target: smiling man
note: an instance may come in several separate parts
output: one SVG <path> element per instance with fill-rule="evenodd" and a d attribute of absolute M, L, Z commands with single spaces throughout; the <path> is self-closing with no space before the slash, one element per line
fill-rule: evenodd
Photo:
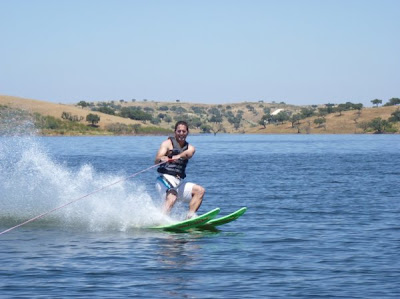
<path fill-rule="evenodd" d="M 189 182 L 184 181 L 186 174 L 185 172 L 189 159 L 192 158 L 195 152 L 195 147 L 186 142 L 189 131 L 188 124 L 184 121 L 178 121 L 175 126 L 175 137 L 170 137 L 161 144 L 155 159 L 155 164 L 163 162 L 157 170 L 161 174 L 157 179 L 156 188 L 165 202 L 163 211 L 168 214 L 178 199 L 189 203 L 189 211 L 187 215 L 188 219 L 196 216 L 196 212 L 199 208 L 202 202 L 205 190 L 202 186 Z"/>

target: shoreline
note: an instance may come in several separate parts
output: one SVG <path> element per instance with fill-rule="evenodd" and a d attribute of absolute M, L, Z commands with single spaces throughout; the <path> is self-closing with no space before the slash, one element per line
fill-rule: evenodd
<path fill-rule="evenodd" d="M 265 125 L 260 124 L 267 110 L 272 114 L 284 110 L 289 115 L 296 115 L 308 107 L 263 102 L 253 103 L 246 102 L 233 104 L 218 105 L 183 103 L 151 102 L 117 103 L 121 109 L 135 109 L 140 106 L 140 110 L 151 112 L 154 122 L 147 120 L 138 120 L 94 111 L 89 107 L 84 108 L 76 105 L 57 104 L 36 100 L 0 95 L 0 111 L 10 112 L 12 118 L 13 112 L 28 115 L 33 123 L 37 118 L 42 122 L 38 130 L 42 130 L 39 134 L 45 136 L 161 136 L 173 131 L 173 123 L 180 119 L 186 120 L 196 126 L 190 129 L 191 134 L 222 134 L 288 134 L 292 135 L 303 134 L 308 135 L 318 134 L 322 135 L 351 134 L 373 134 L 373 129 L 368 127 L 368 123 L 375 119 L 379 118 L 386 121 L 396 111 L 400 110 L 400 106 L 365 107 L 360 110 L 350 110 L 333 112 L 320 116 L 318 108 L 314 108 L 314 115 L 303 118 L 296 122 L 287 119 L 279 121 L 276 120 Z M 100 117 L 95 129 L 91 129 L 86 120 L 87 114 L 96 114 Z M 393 134 L 400 134 L 400 121 L 391 123 L 394 130 L 385 128 L 386 131 L 398 131 Z M 72 119 L 64 119 L 67 113 Z M 9 127 L 10 121 L 4 123 Z M 4 114 L 0 113 L 0 121 Z M 169 117 L 168 121 L 163 117 Z M 52 126 L 55 122 L 57 126 Z"/>

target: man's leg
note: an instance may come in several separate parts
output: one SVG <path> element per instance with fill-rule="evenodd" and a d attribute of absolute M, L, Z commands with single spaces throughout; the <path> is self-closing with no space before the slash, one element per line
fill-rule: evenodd
<path fill-rule="evenodd" d="M 205 193 L 205 189 L 202 186 L 198 185 L 194 185 L 192 189 L 192 198 L 189 205 L 189 211 L 187 217 L 188 218 L 192 218 L 201 205 Z"/>
<path fill-rule="evenodd" d="M 167 214 L 169 214 L 177 199 L 177 195 L 176 191 L 174 192 L 167 191 L 166 199 L 164 205 L 163 212 Z"/>

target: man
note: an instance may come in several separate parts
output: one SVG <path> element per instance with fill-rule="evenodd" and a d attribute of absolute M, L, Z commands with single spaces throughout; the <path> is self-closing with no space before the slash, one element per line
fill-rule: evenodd
<path fill-rule="evenodd" d="M 175 137 L 170 137 L 162 143 L 157 153 L 155 160 L 155 164 L 163 162 L 157 170 L 161 175 L 157 178 L 156 187 L 162 198 L 165 199 L 164 210 L 168 214 L 178 199 L 189 202 L 189 211 L 186 218 L 188 219 L 196 216 L 196 212 L 199 208 L 202 202 L 205 190 L 202 186 L 189 182 L 185 182 L 184 179 L 186 176 L 185 170 L 189 159 L 193 157 L 195 151 L 195 147 L 185 142 L 189 132 L 188 124 L 184 121 L 178 121 L 175 126 Z"/>

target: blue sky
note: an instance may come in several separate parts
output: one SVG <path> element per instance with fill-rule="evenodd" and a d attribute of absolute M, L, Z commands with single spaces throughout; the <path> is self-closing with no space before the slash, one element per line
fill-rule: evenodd
<path fill-rule="evenodd" d="M 376 98 L 386 101 L 393 97 L 400 97 L 400 1 L 394 0 L 334 0 L 228 1 L 220 0 L 182 1 L 74 0 L 0 0 L 0 94 L 18 96 L 60 103 L 75 103 L 81 100 L 91 101 L 145 99 L 157 101 L 174 101 L 178 99 L 185 102 L 216 104 L 248 101 L 283 102 L 298 105 L 352 102 L 372 106 L 370 101 Z"/>

